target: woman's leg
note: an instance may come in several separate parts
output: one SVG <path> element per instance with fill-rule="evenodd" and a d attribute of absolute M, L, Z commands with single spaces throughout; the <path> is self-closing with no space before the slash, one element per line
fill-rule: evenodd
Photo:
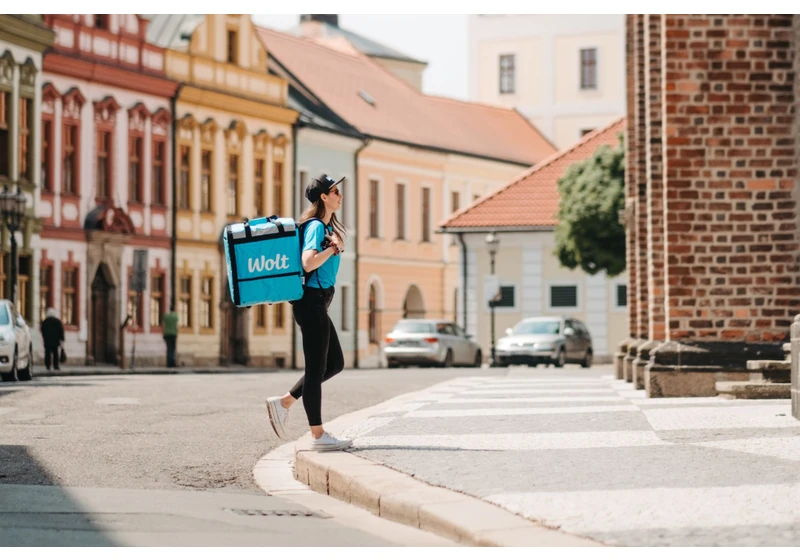
<path fill-rule="evenodd" d="M 329 317 L 329 342 L 327 355 L 325 372 L 322 378 L 323 383 L 342 371 L 344 368 L 344 358 L 343 353 L 337 332 Z M 281 403 L 285 408 L 289 408 L 298 399 L 303 395 L 303 389 L 305 377 L 301 377 L 291 391 L 282 397 Z"/>
<path fill-rule="evenodd" d="M 330 334 L 330 321 L 324 309 L 311 309 L 302 319 L 301 329 L 305 362 L 305 374 L 290 391 L 290 395 L 296 400 L 303 395 L 303 403 L 311 427 L 321 427 L 321 385 L 327 366 L 327 358 Z"/>

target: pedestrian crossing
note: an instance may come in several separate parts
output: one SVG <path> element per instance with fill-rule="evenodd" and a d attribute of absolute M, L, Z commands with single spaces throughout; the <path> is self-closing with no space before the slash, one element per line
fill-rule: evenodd
<path fill-rule="evenodd" d="M 652 399 L 606 371 L 606 375 L 564 372 L 556 376 L 513 368 L 508 377 L 479 376 L 454 379 L 415 394 L 343 434 L 354 439 L 354 453 L 408 473 L 421 480 L 471 494 L 533 520 L 612 544 L 637 546 L 673 544 L 726 545 L 733 531 L 758 523 L 760 535 L 768 545 L 773 531 L 782 531 L 780 541 L 800 546 L 800 423 L 791 417 L 789 400 L 738 401 L 718 398 Z M 786 541 L 787 526 L 794 536 Z"/>

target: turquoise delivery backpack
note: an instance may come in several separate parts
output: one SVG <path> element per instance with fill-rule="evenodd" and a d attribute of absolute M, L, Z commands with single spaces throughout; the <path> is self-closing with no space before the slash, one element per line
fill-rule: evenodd
<path fill-rule="evenodd" d="M 273 216 L 256 218 L 226 225 L 223 237 L 231 301 L 240 308 L 265 303 L 291 302 L 302 298 L 306 275 L 302 267 L 301 256 L 305 227 L 311 220 L 299 225 L 291 218 Z"/>

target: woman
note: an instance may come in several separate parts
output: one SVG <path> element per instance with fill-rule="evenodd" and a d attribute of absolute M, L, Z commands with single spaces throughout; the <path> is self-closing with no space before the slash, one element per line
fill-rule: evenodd
<path fill-rule="evenodd" d="M 51 357 L 53 366 L 56 371 L 60 369 L 59 364 L 60 360 L 59 351 L 59 347 L 63 344 L 64 338 L 64 331 L 63 324 L 59 318 L 54 308 L 48 308 L 46 312 L 46 317 L 42 322 L 40 328 L 42 334 L 45 351 L 45 365 L 48 372 L 51 367 Z"/>
<path fill-rule="evenodd" d="M 305 363 L 305 374 L 289 392 L 282 397 L 267 398 L 267 409 L 272 426 L 279 438 L 284 438 L 289 408 L 302 396 L 312 435 L 312 450 L 331 451 L 344 449 L 352 445 L 352 441 L 340 439 L 326 432 L 321 421 L 321 384 L 344 369 L 344 359 L 337 333 L 327 311 L 334 294 L 334 288 L 340 260 L 339 254 L 344 250 L 344 228 L 334 214 L 341 206 L 343 197 L 338 186 L 344 178 L 336 182 L 324 174 L 312 180 L 305 190 L 307 198 L 313 205 L 301 215 L 299 223 L 305 225 L 302 253 L 302 265 L 307 274 L 303 298 L 293 303 L 293 315 L 301 330 Z"/>

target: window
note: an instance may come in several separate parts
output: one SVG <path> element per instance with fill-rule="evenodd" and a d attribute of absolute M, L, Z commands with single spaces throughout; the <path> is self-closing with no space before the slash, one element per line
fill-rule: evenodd
<path fill-rule="evenodd" d="M 179 326 L 185 328 L 191 328 L 193 320 L 192 313 L 192 278 L 188 275 L 180 276 L 179 283 L 179 299 L 178 304 Z"/>
<path fill-rule="evenodd" d="M 45 319 L 47 309 L 53 307 L 53 268 L 51 264 L 43 265 L 40 268 L 39 304 L 39 310 L 40 314 L 39 321 L 43 321 Z"/>
<path fill-rule="evenodd" d="M 227 214 L 230 216 L 235 216 L 238 212 L 238 180 L 239 170 L 238 172 L 239 159 L 237 155 L 229 154 L 228 179 L 228 184 L 226 200 L 227 200 Z"/>
<path fill-rule="evenodd" d="M 97 146 L 96 165 L 97 169 L 96 182 L 96 197 L 103 199 L 109 198 L 110 192 L 110 165 L 111 143 L 111 133 L 107 131 L 97 131 Z"/>
<path fill-rule="evenodd" d="M 582 137 L 594 131 L 596 129 L 592 128 L 586 128 L 580 130 L 580 136 Z"/>
<path fill-rule="evenodd" d="M 161 327 L 162 325 L 165 306 L 165 277 L 163 273 L 151 273 L 150 290 L 150 314 L 149 323 L 150 327 Z"/>
<path fill-rule="evenodd" d="M 479 199 L 481 195 L 475 194 L 472 196 L 472 201 L 473 203 Z"/>
<path fill-rule="evenodd" d="M 213 328 L 213 310 L 212 305 L 213 283 L 213 278 L 207 277 L 202 279 L 201 287 L 200 310 L 200 328 L 209 329 Z"/>
<path fill-rule="evenodd" d="M 568 286 L 550 286 L 550 308 L 575 308 L 578 306 L 577 295 L 577 286 L 573 285 Z"/>
<path fill-rule="evenodd" d="M 349 309 L 349 287 L 345 286 L 341 286 L 341 329 L 344 333 L 349 330 L 349 317 L 348 313 Z"/>
<path fill-rule="evenodd" d="M 44 119 L 42 123 L 41 169 L 41 179 L 43 191 L 53 192 L 52 175 L 52 159 L 53 139 L 52 135 L 53 129 L 53 121 L 49 119 Z"/>
<path fill-rule="evenodd" d="M 256 158 L 254 164 L 255 169 L 254 172 L 254 200 L 255 212 L 257 216 L 261 216 L 264 212 L 264 178 L 265 160 L 262 158 Z"/>
<path fill-rule="evenodd" d="M 143 138 L 136 136 L 130 136 L 128 145 L 129 147 L 129 172 L 128 176 L 129 198 L 131 201 L 140 203 L 143 202 L 143 196 L 142 187 L 143 179 L 142 175 L 143 169 Z"/>
<path fill-rule="evenodd" d="M 267 304 L 260 304 L 255 309 L 255 327 L 261 329 L 265 329 L 267 324 Z"/>
<path fill-rule="evenodd" d="M 580 49 L 580 85 L 581 89 L 597 89 L 597 69 L 596 48 Z"/>
<path fill-rule="evenodd" d="M 238 55 L 238 36 L 237 32 L 232 30 L 228 30 L 227 35 L 227 62 L 233 64 L 237 64 L 238 60 L 237 53 Z"/>
<path fill-rule="evenodd" d="M 278 303 L 273 306 L 273 315 L 274 329 L 279 330 L 283 330 L 285 327 L 285 311 L 284 304 Z"/>
<path fill-rule="evenodd" d="M 347 186 L 347 179 L 343 179 L 339 186 L 339 190 L 343 195 L 342 203 L 341 204 L 339 214 L 337 217 L 342 224 L 346 225 L 345 217 L 346 201 L 344 197 L 344 193 L 346 192 Z"/>
<path fill-rule="evenodd" d="M 616 284 L 616 307 L 621 308 L 627 308 L 627 284 Z"/>
<path fill-rule="evenodd" d="M 377 180 L 370 180 L 370 237 L 375 238 L 379 238 L 379 223 L 378 225 L 379 211 L 378 201 L 379 193 L 379 184 Z"/>
<path fill-rule="evenodd" d="M 308 173 L 305 171 L 299 171 L 299 179 L 300 197 L 302 201 L 305 201 L 305 205 L 309 203 L 305 197 L 305 189 L 308 183 Z M 301 205 L 302 207 L 302 202 Z"/>
<path fill-rule="evenodd" d="M 427 187 L 422 187 L 422 242 L 428 242 L 431 240 L 430 233 L 431 228 L 430 225 L 431 214 L 430 203 L 430 193 L 431 189 Z"/>
<path fill-rule="evenodd" d="M 65 124 L 63 128 L 63 141 L 64 145 L 63 152 L 62 181 L 62 189 L 63 193 L 76 194 L 78 185 L 78 172 L 76 151 L 78 142 L 78 127 L 74 124 Z"/>
<path fill-rule="evenodd" d="M 65 267 L 62 271 L 61 319 L 64 325 L 77 326 L 77 294 L 76 290 L 78 283 L 78 269 L 73 267 Z"/>
<path fill-rule="evenodd" d="M 283 178 L 283 173 L 284 167 L 283 162 L 273 162 L 273 188 L 274 206 L 273 213 L 281 217 L 283 210 L 283 187 L 284 183 Z"/>
<path fill-rule="evenodd" d="M 179 185 L 178 183 L 177 204 L 179 209 L 190 209 L 189 197 L 190 189 L 190 147 L 186 146 L 180 146 Z"/>
<path fill-rule="evenodd" d="M 10 106 L 11 108 L 10 92 L 2 90 L 0 90 L 0 176 L 9 177 L 10 173 L 9 157 L 10 153 L 10 138 L 9 140 L 11 118 L 10 117 Z"/>
<path fill-rule="evenodd" d="M 459 210 L 460 206 L 460 193 L 454 190 L 451 194 L 451 213 L 454 213 Z"/>
<path fill-rule="evenodd" d="M 128 280 L 128 294 L 127 313 L 131 318 L 130 327 L 136 329 L 141 329 L 143 325 L 143 306 L 137 291 L 130 289 L 133 285 L 133 274 L 130 274 Z"/>
<path fill-rule="evenodd" d="M 152 197 L 151 204 L 162 205 L 166 205 L 165 180 L 165 169 L 166 143 L 163 141 L 154 141 L 153 158 L 152 168 L 153 172 L 152 181 Z"/>
<path fill-rule="evenodd" d="M 200 210 L 204 212 L 211 212 L 212 181 L 212 152 L 203 149 L 201 159 L 202 164 L 201 167 L 201 205 Z"/>
<path fill-rule="evenodd" d="M 500 85 L 500 94 L 515 93 L 515 55 L 510 54 L 508 55 L 500 55 L 499 63 Z"/>
<path fill-rule="evenodd" d="M 397 213 L 396 217 L 397 221 L 397 230 L 396 239 L 405 240 L 405 217 L 406 213 L 405 196 L 405 185 L 401 184 L 396 184 L 397 194 L 397 203 L 396 208 Z"/>
<path fill-rule="evenodd" d="M 455 288 L 453 294 L 453 320 L 455 324 L 458 320 L 458 297 L 459 293 L 458 288 Z"/>
<path fill-rule="evenodd" d="M 28 98 L 20 97 L 19 100 L 19 178 L 29 181 L 33 180 L 32 172 L 34 167 L 30 165 L 30 155 L 34 153 L 31 144 L 33 136 L 32 133 L 33 125 L 32 121 L 33 113 L 33 100 Z"/>
<path fill-rule="evenodd" d="M 107 30 L 109 25 L 108 21 L 109 17 L 108 15 L 98 14 L 94 14 L 94 27 L 98 29 L 102 29 Z"/>
<path fill-rule="evenodd" d="M 368 330 L 369 342 L 377 344 L 378 343 L 377 322 L 376 292 L 374 284 L 370 286 L 368 308 Z"/>
<path fill-rule="evenodd" d="M 500 286 L 500 296 L 498 300 L 492 303 L 494 304 L 489 307 L 502 308 L 511 308 L 515 307 L 515 286 Z"/>
<path fill-rule="evenodd" d="M 32 319 L 29 309 L 29 297 L 31 285 L 31 257 L 27 255 L 18 256 L 18 269 L 19 269 L 17 281 L 17 309 L 24 318 L 29 321 Z"/>

